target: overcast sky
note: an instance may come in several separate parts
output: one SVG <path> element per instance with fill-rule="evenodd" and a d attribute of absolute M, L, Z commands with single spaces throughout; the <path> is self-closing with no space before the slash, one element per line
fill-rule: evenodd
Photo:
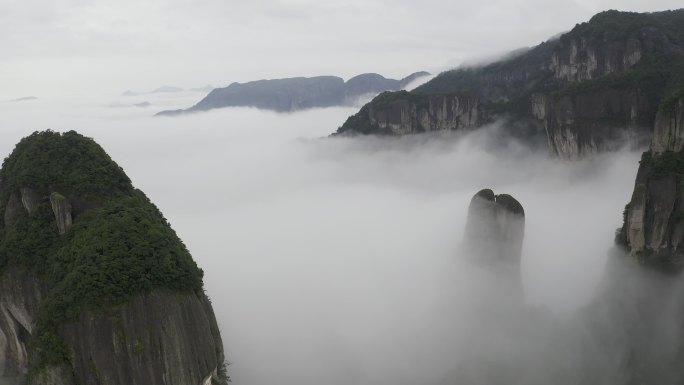
<path fill-rule="evenodd" d="M 683 0 L 453 0 L 95 0 L 0 0 L 0 154 L 5 157 L 19 139 L 37 129 L 75 130 L 95 138 L 164 213 L 206 273 L 205 284 L 218 317 L 235 384 L 333 385 L 443 383 L 460 354 L 475 345 L 453 339 L 465 335 L 478 344 L 494 337 L 503 343 L 494 350 L 540 347 L 542 360 L 529 360 L 541 373 L 558 364 L 558 352 L 596 362 L 596 357 L 613 359 L 612 344 L 601 344 L 593 355 L 571 349 L 571 333 L 547 351 L 546 339 L 522 334 L 486 312 L 470 312 L 470 303 L 491 304 L 490 297 L 472 294 L 470 268 L 456 271 L 470 197 L 484 186 L 517 197 L 526 209 L 526 229 L 521 269 L 527 302 L 548 307 L 563 316 L 593 299 L 624 206 L 631 194 L 640 154 L 622 151 L 575 162 L 559 162 L 513 141 L 501 140 L 497 125 L 462 136 L 418 136 L 386 141 L 375 138 L 300 139 L 327 136 L 356 108 L 316 109 L 294 114 L 278 114 L 250 109 L 223 109 L 169 119 L 152 118 L 152 112 L 191 105 L 199 94 L 119 96 L 124 90 L 146 91 L 165 85 L 196 87 L 267 78 L 332 74 L 346 77 L 370 71 L 397 78 L 421 69 L 434 72 L 541 42 L 606 9 L 650 11 L 681 7 Z M 15 104 L 1 101 L 35 95 L 40 99 Z M 507 298 L 497 284 L 491 284 L 498 299 Z M 148 100 L 151 107 L 141 108 L 132 104 Z M 661 352 L 675 351 L 667 343 Z"/>
<path fill-rule="evenodd" d="M 94 0 L 0 0 L 0 97 L 54 96 L 66 93 L 119 93 L 127 89 L 145 90 L 164 85 L 195 87 L 206 85 L 225 86 L 232 82 L 269 78 L 331 74 L 347 78 L 361 72 L 377 72 L 387 76 L 400 77 L 417 70 L 439 71 L 467 60 L 489 56 L 519 47 L 534 45 L 589 18 L 598 11 L 609 9 L 652 11 L 682 7 L 681 0 L 488 0 L 484 1 L 440 0 Z"/>

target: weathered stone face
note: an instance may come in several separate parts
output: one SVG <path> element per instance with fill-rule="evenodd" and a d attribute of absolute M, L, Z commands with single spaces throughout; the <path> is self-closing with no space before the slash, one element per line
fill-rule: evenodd
<path fill-rule="evenodd" d="M 14 223 L 16 219 L 20 212 L 23 208 L 20 196 L 15 190 L 10 195 L 7 203 L 5 207 L 4 222 L 5 226 L 9 226 Z"/>
<path fill-rule="evenodd" d="M 71 205 L 69 201 L 66 197 L 59 193 L 53 192 L 50 196 L 50 201 L 57 225 L 59 234 L 64 234 L 68 231 L 72 224 L 72 209 Z"/>
<path fill-rule="evenodd" d="M 124 306 L 103 314 L 84 312 L 78 319 L 63 326 L 59 331 L 73 352 L 72 369 L 77 382 L 83 384 L 98 384 L 106 377 L 111 384 L 129 384 L 133 385 L 156 384 L 178 385 L 199 384 L 216 372 L 218 364 L 224 360 L 220 337 L 214 314 L 206 297 L 193 294 L 177 294 L 158 291 L 137 296 Z"/>
<path fill-rule="evenodd" d="M 26 210 L 30 214 L 34 214 L 42 200 L 41 194 L 37 191 L 31 188 L 25 187 L 20 188 L 20 192 L 22 204 Z"/>
<path fill-rule="evenodd" d="M 630 254 L 642 262 L 668 272 L 679 272 L 684 266 L 684 250 L 680 246 L 684 241 L 684 153 L 682 153 L 682 108 L 684 100 L 679 99 L 672 110 L 659 112 L 650 152 L 645 153 L 640 164 L 631 201 L 626 207 L 625 220 L 617 241 L 627 248 Z"/>
<path fill-rule="evenodd" d="M 16 378 L 18 380 L 28 372 L 28 345 L 34 324 L 39 305 L 44 295 L 44 288 L 34 276 L 18 270 L 9 270 L 0 275 L 0 380 L 4 376 Z"/>
<path fill-rule="evenodd" d="M 567 41 L 562 41 L 561 49 L 554 53 L 549 67 L 553 72 L 556 79 L 572 82 L 577 82 L 595 79 L 599 77 L 628 70 L 640 61 L 642 57 L 642 44 L 640 39 L 632 38 L 622 41 L 617 41 L 607 45 L 596 46 L 588 42 L 586 38 L 574 38 Z M 657 35 L 641 36 L 645 39 L 651 40 L 661 38 Z"/>
<path fill-rule="evenodd" d="M 520 273 L 521 252 L 524 235 L 524 211 L 519 202 L 509 195 L 505 194 L 495 195 L 492 190 L 484 189 L 479 192 L 472 198 L 469 208 L 463 244 L 465 253 L 476 265 L 481 266 L 507 280 L 520 292 L 522 288 Z"/>
<path fill-rule="evenodd" d="M 60 331 L 72 355 L 71 366 L 48 367 L 36 374 L 32 384 L 39 385 L 64 385 L 129 384 L 133 385 L 160 384 L 178 385 L 197 384 L 213 380 L 220 382 L 217 371 L 225 359 L 220 335 L 211 305 L 206 297 L 193 294 L 177 294 L 161 291 L 136 296 L 129 303 L 105 313 L 84 312 L 78 319 L 63 326 Z M 39 307 L 46 289 L 34 275 L 12 270 L 0 275 L 0 383 L 20 384 L 28 371 L 28 347 Z"/>
<path fill-rule="evenodd" d="M 207 384 L 222 384 L 226 382 L 222 342 L 210 302 L 203 292 L 202 273 L 157 208 L 138 190 L 133 189 L 128 178 L 95 142 L 74 132 L 60 134 L 48 131 L 25 137 L 0 170 L 4 179 L 0 193 L 5 217 L 1 240 L 3 254 L 0 258 L 0 385 L 32 385 Z M 97 245 L 96 250 L 82 248 L 84 244 Z M 40 176 L 29 180 L 22 180 L 21 175 Z M 119 217 L 106 209 L 114 206 Z M 79 218 L 74 229 L 72 223 L 75 216 Z M 73 242 L 80 235 L 85 242 Z M 154 245 L 146 242 L 155 237 Z"/>
<path fill-rule="evenodd" d="M 557 98 L 535 95 L 532 99 L 532 114 L 541 121 L 545 129 L 551 152 L 565 159 L 578 159 L 588 155 L 618 149 L 625 145 L 635 148 L 646 148 L 649 139 L 653 112 L 655 107 L 650 105 L 646 97 L 637 91 L 621 90 L 604 90 L 596 92 Z"/>
<path fill-rule="evenodd" d="M 368 111 L 368 118 L 371 125 L 377 126 L 380 131 L 398 135 L 412 134 L 426 132 L 474 128 L 483 125 L 486 118 L 481 111 L 478 98 L 451 96 L 429 96 L 425 101 L 418 104 L 408 100 L 399 100 L 392 102 L 388 105 L 377 109 L 372 106 Z"/>
<path fill-rule="evenodd" d="M 671 109 L 658 111 L 656 118 L 651 146 L 651 152 L 658 154 L 668 151 L 679 152 L 684 148 L 684 99 L 679 99 L 673 105 Z"/>

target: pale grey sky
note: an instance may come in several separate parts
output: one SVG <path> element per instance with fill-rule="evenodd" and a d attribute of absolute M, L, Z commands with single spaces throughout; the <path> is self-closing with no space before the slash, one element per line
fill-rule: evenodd
<path fill-rule="evenodd" d="M 190 106 L 199 94 L 181 95 L 182 101 L 155 94 L 134 98 L 118 97 L 126 89 L 145 91 L 164 85 L 189 87 L 285 76 L 331 74 L 347 77 L 369 70 L 396 78 L 417 70 L 435 71 L 523 46 L 534 45 L 606 9 L 659 10 L 681 6 L 682 0 L 569 0 L 565 1 L 519 0 L 395 0 L 235 0 L 0 0 L 0 153 L 5 157 L 20 138 L 41 129 L 74 130 L 95 138 L 164 213 L 205 272 L 205 283 L 218 318 L 235 384 L 331 385 L 443 383 L 469 345 L 459 341 L 460 336 L 501 336 L 502 348 L 545 348 L 546 339 L 526 337 L 470 311 L 472 270 L 459 268 L 459 250 L 470 197 L 484 186 L 517 197 L 526 209 L 526 224 L 522 271 L 528 302 L 565 313 L 585 304 L 593 297 L 625 205 L 632 191 L 639 153 L 620 152 L 564 164 L 510 140 L 500 149 L 496 125 L 461 137 L 405 137 L 392 142 L 371 138 L 339 138 L 335 140 L 300 140 L 330 135 L 355 108 L 316 109 L 294 114 L 279 114 L 251 109 L 223 109 L 165 119 L 151 117 L 155 111 Z M 542 373 L 580 352 L 554 347 L 537 366 Z M 585 359 L 613 357 L 600 346 Z M 9 104 L 2 101 L 32 95 L 40 99 Z M 151 107 L 141 109 L 131 104 L 150 100 Z"/>
<path fill-rule="evenodd" d="M 472 59 L 489 56 L 519 47 L 534 45 L 589 18 L 599 11 L 609 9 L 652 11 L 682 7 L 681 0 L 568 0 L 564 1 L 522 0 L 450 1 L 436 0 L 198 0 L 0 0 L 0 98 L 7 99 L 29 95 L 46 96 L 80 93 L 119 93 L 127 89 L 144 90 L 164 85 L 196 87 L 208 84 L 224 86 L 232 82 L 268 78 L 330 74 L 349 77 L 362 72 L 377 72 L 398 78 L 416 70 L 438 71 Z"/>

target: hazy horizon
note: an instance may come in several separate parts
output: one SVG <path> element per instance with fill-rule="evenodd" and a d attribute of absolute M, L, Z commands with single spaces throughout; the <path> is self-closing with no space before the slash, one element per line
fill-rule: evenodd
<path fill-rule="evenodd" d="M 202 87 L 209 84 L 219 88 L 234 82 L 298 76 L 334 75 L 346 78 L 365 72 L 377 72 L 387 77 L 400 78 L 416 71 L 425 70 L 435 73 L 468 62 L 483 60 L 523 47 L 533 46 L 571 28 L 603 10 L 657 11 L 682 7 L 677 0 L 640 1 L 634 0 L 578 0 L 553 2 L 530 0 L 476 2 L 428 0 L 419 3 L 401 0 L 346 1 L 318 2 L 310 0 L 282 1 L 277 0 L 235 1 L 206 0 L 201 2 L 174 0 L 137 2 L 130 0 L 116 2 L 72 0 L 52 2 L 4 0 L 0 17 L 0 42 L 4 48 L 0 56 L 0 100 L 10 100 L 29 96 L 48 97 L 79 95 L 117 95 L 126 90 L 144 91 L 167 85 L 188 88 Z"/>

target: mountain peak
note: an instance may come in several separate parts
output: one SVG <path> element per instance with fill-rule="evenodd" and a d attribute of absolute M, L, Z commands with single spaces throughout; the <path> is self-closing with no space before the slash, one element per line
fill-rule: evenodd
<path fill-rule="evenodd" d="M 161 383 L 164 377 L 167 384 L 207 383 L 211 378 L 222 384 L 225 379 L 219 375 L 224 360 L 221 340 L 211 306 L 203 291 L 203 273 L 160 211 L 140 190 L 135 189 L 124 172 L 95 141 L 72 131 L 62 133 L 44 131 L 34 133 L 20 141 L 1 169 L 0 208 L 4 221 L 0 226 L 0 287 L 15 286 L 20 289 L 8 293 L 0 292 L 0 336 L 8 337 L 0 340 L 0 376 L 7 372 L 30 375 L 33 384 L 44 385 L 53 384 L 52 379 L 59 377 L 64 385 L 100 383 L 100 376 L 114 379 L 114 383 Z M 167 325 L 174 335 L 168 335 L 155 324 Z M 130 371 L 134 365 L 151 368 L 147 370 Z M 27 324 L 17 324 L 14 319 L 26 320 Z"/>

